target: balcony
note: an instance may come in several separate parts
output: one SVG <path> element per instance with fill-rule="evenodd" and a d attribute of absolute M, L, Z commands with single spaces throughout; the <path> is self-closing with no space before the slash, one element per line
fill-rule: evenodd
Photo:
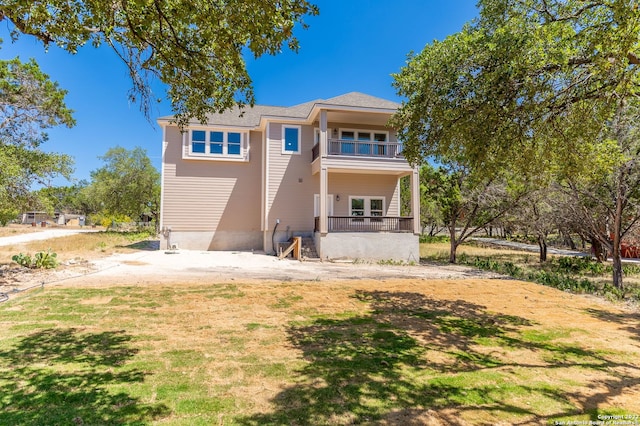
<path fill-rule="evenodd" d="M 359 141 L 360 140 L 329 139 L 328 151 L 328 155 L 349 156 L 384 158 L 403 158 L 401 151 L 401 143 L 393 142 Z M 320 153 L 319 144 L 316 144 L 312 149 L 312 161 L 318 158 Z"/>
<path fill-rule="evenodd" d="M 413 232 L 413 217 L 376 216 L 328 216 L 328 232 Z M 314 232 L 318 232 L 320 228 L 320 218 L 315 216 L 315 227 Z"/>

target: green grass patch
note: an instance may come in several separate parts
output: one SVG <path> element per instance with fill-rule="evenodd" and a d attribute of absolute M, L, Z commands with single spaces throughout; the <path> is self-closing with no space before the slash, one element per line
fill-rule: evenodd
<path fill-rule="evenodd" d="M 257 425 L 270 424 L 402 424 L 414 419 L 427 422 L 429 413 L 445 412 L 457 420 L 485 424 L 535 423 L 553 419 L 574 418 L 575 413 L 587 412 L 585 419 L 608 411 L 604 408 L 591 412 L 581 403 L 592 398 L 608 398 L 600 385 L 605 382 L 608 389 L 625 389 L 626 384 L 640 381 L 635 369 L 636 353 L 608 348 L 590 341 L 592 331 L 581 327 L 579 318 L 570 326 L 545 326 L 520 315 L 506 315 L 470 301 L 441 299 L 409 289 L 391 291 L 355 290 L 335 296 L 338 308 L 323 302 L 322 313 L 305 307 L 305 291 L 327 292 L 322 283 L 303 286 L 262 289 L 260 285 L 131 286 L 103 288 L 47 288 L 0 305 L 0 424 L 147 424 L 170 425 L 215 424 Z M 606 321 L 628 321 L 627 314 L 609 314 L 601 309 L 579 313 Z"/>

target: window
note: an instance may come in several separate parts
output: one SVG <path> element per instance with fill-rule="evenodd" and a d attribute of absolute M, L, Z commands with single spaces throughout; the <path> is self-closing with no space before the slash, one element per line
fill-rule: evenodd
<path fill-rule="evenodd" d="M 340 154 L 355 154 L 355 142 L 344 142 L 347 141 L 351 141 L 355 140 L 355 132 L 351 131 L 342 131 L 340 139 L 342 140 L 340 148 Z"/>
<path fill-rule="evenodd" d="M 242 137 L 241 133 L 234 132 L 227 133 L 228 138 L 227 141 L 228 150 L 228 154 L 233 155 L 240 155 L 241 151 L 241 145 Z"/>
<path fill-rule="evenodd" d="M 363 155 L 367 155 L 371 154 L 371 144 L 367 143 L 359 143 L 358 146 L 358 154 Z M 371 133 L 367 132 L 358 132 L 358 138 L 357 136 L 358 141 L 371 141 Z"/>
<path fill-rule="evenodd" d="M 215 154 L 223 154 L 224 140 L 224 132 L 216 131 L 210 133 L 210 153 Z"/>
<path fill-rule="evenodd" d="M 206 141 L 206 132 L 199 130 L 193 130 L 192 133 L 192 153 L 205 153 Z"/>
<path fill-rule="evenodd" d="M 282 128 L 283 137 L 282 142 L 282 153 L 300 153 L 301 143 L 301 126 L 295 126 L 283 125 Z"/>
<path fill-rule="evenodd" d="M 374 146 L 374 152 L 376 155 L 383 156 L 387 156 L 388 152 L 387 151 L 388 146 L 386 145 L 387 139 L 387 134 L 385 133 L 374 133 L 374 141 L 379 143 L 375 145 Z"/>
<path fill-rule="evenodd" d="M 221 130 L 192 130 L 190 133 L 190 150 L 189 154 L 201 157 L 225 157 L 246 159 L 241 156 L 247 154 L 248 136 L 246 132 L 229 131 Z"/>
<path fill-rule="evenodd" d="M 350 216 L 356 217 L 384 217 L 385 200 L 384 197 L 350 197 Z M 355 221 L 363 221 L 363 219 L 351 219 Z M 380 221 L 380 219 L 370 219 L 373 221 Z"/>
<path fill-rule="evenodd" d="M 344 130 L 340 129 L 340 134 L 339 149 L 337 153 L 347 155 L 376 156 L 387 156 L 387 151 L 388 133 L 384 132 L 367 130 Z"/>

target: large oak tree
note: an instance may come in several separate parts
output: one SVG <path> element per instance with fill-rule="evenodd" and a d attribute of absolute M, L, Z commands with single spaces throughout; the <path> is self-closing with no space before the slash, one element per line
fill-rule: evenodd
<path fill-rule="evenodd" d="M 72 53 L 85 44 L 110 46 L 127 66 L 132 82 L 131 99 L 140 101 L 143 110 L 146 114 L 155 99 L 150 87 L 150 81 L 154 76 L 169 86 L 168 95 L 179 124 L 185 124 L 191 116 L 205 122 L 206 113 L 223 111 L 234 105 L 254 104 L 254 98 L 251 81 L 246 69 L 243 55 L 250 53 L 256 57 L 266 54 L 277 54 L 285 45 L 296 51 L 299 43 L 293 34 L 296 23 L 304 26 L 303 17 L 318 14 L 318 8 L 305 0 L 128 0 L 106 1 L 76 0 L 0 0 L 0 21 L 8 19 L 12 24 L 14 38 L 27 34 L 35 37 L 45 45 L 55 44 Z"/>
<path fill-rule="evenodd" d="M 619 146 L 603 135 L 607 134 L 616 114 L 627 99 L 637 98 L 640 86 L 640 11 L 636 0 L 481 0 L 479 18 L 454 35 L 428 45 L 419 54 L 410 56 L 406 66 L 394 77 L 398 94 L 406 98 L 394 120 L 404 144 L 404 153 L 411 162 L 418 163 L 429 157 L 441 162 L 454 161 L 488 177 L 499 173 L 506 168 L 519 171 L 528 183 L 548 184 L 547 179 L 559 172 L 577 177 L 592 172 L 592 164 L 615 163 L 621 154 Z M 615 261 L 614 284 L 622 288 L 621 263 Z M 613 238 L 614 244 L 620 244 L 619 235 Z"/>
<path fill-rule="evenodd" d="M 45 129 L 60 125 L 73 126 L 75 123 L 71 112 L 63 102 L 67 91 L 62 90 L 43 73 L 34 61 L 24 63 L 17 59 L 0 61 L 0 210 L 4 212 L 4 216 L 16 215 L 20 209 L 28 207 L 32 197 L 31 190 L 33 184 L 47 185 L 55 177 L 61 175 L 69 177 L 73 160 L 67 155 L 46 152 L 41 149 L 41 145 L 48 139 Z"/>

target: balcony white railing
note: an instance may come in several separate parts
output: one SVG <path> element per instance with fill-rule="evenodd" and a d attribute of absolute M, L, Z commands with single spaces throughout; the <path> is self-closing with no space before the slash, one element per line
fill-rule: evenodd
<path fill-rule="evenodd" d="M 329 139 L 328 151 L 328 155 L 348 156 L 394 158 L 402 158 L 401 148 L 401 144 L 394 142 L 363 141 L 359 140 Z M 319 143 L 312 148 L 312 161 L 319 157 Z"/>

